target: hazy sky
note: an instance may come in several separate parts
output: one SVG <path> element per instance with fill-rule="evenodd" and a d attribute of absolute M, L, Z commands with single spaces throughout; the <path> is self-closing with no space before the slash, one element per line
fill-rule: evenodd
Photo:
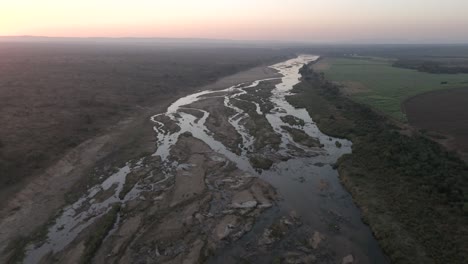
<path fill-rule="evenodd" d="M 169 1 L 155 0 L 0 0 L 0 35 L 27 35 L 85 37 L 187 37 L 262 40 L 289 40 L 327 42 L 457 42 L 468 42 L 468 0 L 197 0 L 173 0 Z"/>

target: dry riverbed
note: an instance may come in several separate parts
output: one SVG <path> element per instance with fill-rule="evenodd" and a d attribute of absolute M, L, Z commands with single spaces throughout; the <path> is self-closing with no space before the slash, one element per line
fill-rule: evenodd
<path fill-rule="evenodd" d="M 46 255 L 44 262 L 57 260 L 61 263 L 75 263 L 92 253 L 94 263 L 198 263 L 215 251 L 238 239 L 251 229 L 256 219 L 263 211 L 272 206 L 277 198 L 274 190 L 270 185 L 248 173 L 241 171 L 231 162 L 188 133 L 183 133 L 176 144 L 171 150 L 171 155 L 178 165 L 165 172 L 161 172 L 161 160 L 150 156 L 143 159 L 142 165 L 132 171 L 140 180 L 138 181 L 140 193 L 138 198 L 122 204 L 107 233 L 102 232 L 102 237 L 94 238 L 105 225 L 99 220 L 85 230 L 66 248 L 57 254 Z M 100 218 L 106 218 L 115 212 L 111 210 Z M 97 245 L 89 242 L 98 238 L 101 242 Z"/>

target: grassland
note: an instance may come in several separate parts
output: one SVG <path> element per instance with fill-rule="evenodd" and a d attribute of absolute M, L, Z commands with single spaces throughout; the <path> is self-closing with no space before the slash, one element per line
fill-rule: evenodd
<path fill-rule="evenodd" d="M 419 72 L 415 70 L 392 67 L 393 60 L 371 57 L 350 57 L 348 58 L 326 58 L 319 62 L 315 67 L 317 71 L 324 73 L 326 78 L 345 86 L 342 90 L 354 100 L 370 106 L 377 111 L 382 112 L 400 121 L 407 121 L 406 116 L 401 106 L 405 100 L 415 95 L 430 91 L 453 88 L 468 87 L 468 74 L 434 74 Z"/>
<path fill-rule="evenodd" d="M 378 114 L 366 105 L 357 103 L 341 93 L 337 86 L 307 68 L 303 68 L 301 72 L 304 77 L 302 82 L 294 88 L 295 95 L 287 98 L 294 106 L 306 108 L 319 127 L 324 133 L 338 137 L 348 138 L 353 141 L 353 153 L 342 157 L 337 164 L 341 180 L 362 210 L 364 221 L 368 223 L 383 249 L 395 264 L 440 263 L 466 263 L 468 252 L 466 246 L 468 242 L 468 167 L 455 155 L 446 151 L 436 143 L 417 133 L 409 135 L 397 127 L 386 116 Z"/>

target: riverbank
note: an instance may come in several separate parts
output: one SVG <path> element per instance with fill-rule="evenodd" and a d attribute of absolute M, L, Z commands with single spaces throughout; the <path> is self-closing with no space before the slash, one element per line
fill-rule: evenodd
<path fill-rule="evenodd" d="M 364 221 L 368 223 L 383 249 L 390 257 L 393 263 L 464 263 L 468 257 L 468 225 L 466 216 L 468 212 L 467 200 L 468 184 L 467 176 L 468 170 L 466 164 L 454 155 L 445 151 L 437 144 L 412 131 L 402 130 L 385 117 L 376 113 L 368 107 L 354 102 L 341 94 L 339 88 L 316 73 L 308 66 L 300 70 L 304 80 L 293 89 L 297 94 L 287 98 L 294 106 L 306 108 L 313 119 L 324 133 L 337 137 L 350 139 L 353 143 L 353 153 L 342 157 L 336 165 L 340 173 L 340 179 L 353 196 L 354 201 L 361 207 Z"/>

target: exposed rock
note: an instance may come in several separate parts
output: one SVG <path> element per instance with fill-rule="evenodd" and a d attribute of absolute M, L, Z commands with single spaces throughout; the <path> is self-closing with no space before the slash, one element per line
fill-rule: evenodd
<path fill-rule="evenodd" d="M 254 197 L 259 203 L 258 207 L 263 208 L 268 208 L 272 206 L 272 205 L 271 201 L 274 200 L 275 192 L 274 194 L 271 190 L 264 182 L 256 181 L 252 186 L 250 189 Z"/>
<path fill-rule="evenodd" d="M 222 240 L 228 237 L 236 226 L 238 222 L 239 218 L 237 216 L 231 215 L 226 215 L 218 224 L 215 228 L 214 230 L 214 234 L 215 236 L 218 240 Z"/>
<path fill-rule="evenodd" d="M 200 259 L 201 251 L 205 243 L 199 239 L 198 239 L 191 245 L 191 249 L 189 253 L 184 259 L 182 263 L 183 264 L 195 264 L 200 263 Z"/>
<path fill-rule="evenodd" d="M 268 228 L 265 229 L 262 235 L 258 241 L 258 245 L 260 246 L 269 245 L 279 240 L 285 236 L 289 231 L 289 229 L 296 225 L 296 220 L 295 222 L 292 218 L 282 217 L 282 218 L 278 220 Z"/>
<path fill-rule="evenodd" d="M 111 254 L 114 255 L 118 254 L 125 246 L 128 242 L 128 238 L 134 233 L 135 233 L 139 226 L 141 222 L 141 218 L 140 216 L 136 216 L 131 218 L 130 218 L 123 223 L 122 222 L 121 226 L 117 232 L 114 236 L 116 240 L 113 248 Z"/>
<path fill-rule="evenodd" d="M 200 213 L 196 213 L 195 216 L 195 217 L 201 225 L 202 222 L 203 223 L 205 217 L 201 214 Z"/>
<path fill-rule="evenodd" d="M 171 206 L 174 206 L 182 202 L 190 199 L 203 193 L 205 189 L 205 183 L 204 179 L 205 175 L 205 170 L 203 166 L 192 166 L 187 169 L 181 169 L 177 170 L 175 180 L 175 184 L 172 196 Z M 189 158 L 189 162 L 195 164 L 202 164 L 205 160 L 205 156 L 198 154 L 194 154 Z"/>
<path fill-rule="evenodd" d="M 289 219 L 295 226 L 299 226 L 302 225 L 301 219 L 299 215 L 298 217 L 296 210 L 295 212 L 294 210 L 289 213 Z"/>
<path fill-rule="evenodd" d="M 60 261 L 62 262 L 71 263 L 80 263 L 82 255 L 85 250 L 84 240 L 76 246 L 68 252 L 65 255 Z"/>
<path fill-rule="evenodd" d="M 253 226 L 254 222 L 253 218 L 249 218 L 244 218 L 242 219 L 243 223 L 241 223 L 237 226 L 236 231 L 231 234 L 232 240 L 236 240 L 242 237 L 243 235 L 251 230 Z"/>
<path fill-rule="evenodd" d="M 350 254 L 350 255 L 345 256 L 342 261 L 342 264 L 350 264 L 354 263 L 354 259 L 353 255 Z"/>
<path fill-rule="evenodd" d="M 290 210 L 289 216 L 294 219 L 298 220 L 299 218 L 296 211 L 292 210 L 291 212 Z"/>
<path fill-rule="evenodd" d="M 321 191 L 325 191 L 330 189 L 330 185 L 329 182 L 323 179 L 320 179 L 319 184 L 319 186 L 318 186 L 320 190 Z"/>
<path fill-rule="evenodd" d="M 252 208 L 256 207 L 258 203 L 254 198 L 252 194 L 249 190 L 245 190 L 234 194 L 234 195 L 232 199 L 231 206 L 231 207 L 236 208 Z"/>
<path fill-rule="evenodd" d="M 258 245 L 261 246 L 265 245 L 269 245 L 273 243 L 278 240 L 272 235 L 273 231 L 270 229 L 265 229 L 262 235 L 258 241 Z"/>
<path fill-rule="evenodd" d="M 305 254 L 301 252 L 287 252 L 284 257 L 285 260 L 284 263 L 293 264 L 310 264 L 315 262 L 316 261 L 316 257 L 313 255 L 309 254 Z"/>
<path fill-rule="evenodd" d="M 320 233 L 321 232 L 315 231 L 313 235 L 309 240 L 308 242 L 310 246 L 314 249 L 317 249 L 319 245 L 325 238 L 325 236 Z"/>
<path fill-rule="evenodd" d="M 293 226 L 294 224 L 294 223 L 290 221 L 290 220 L 286 218 L 282 218 L 281 221 L 281 223 L 287 226 Z"/>

